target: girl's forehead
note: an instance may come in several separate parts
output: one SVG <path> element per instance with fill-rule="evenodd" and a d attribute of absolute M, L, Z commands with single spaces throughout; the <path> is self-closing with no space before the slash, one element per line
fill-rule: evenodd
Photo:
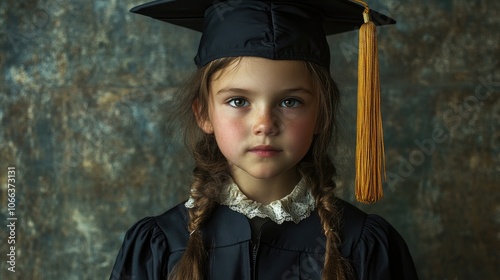
<path fill-rule="evenodd" d="M 235 58 L 225 67 L 219 71 L 222 74 L 233 74 L 243 72 L 273 72 L 273 70 L 283 70 L 275 74 L 280 74 L 284 72 L 297 72 L 295 71 L 307 72 L 306 62 L 301 60 L 279 60 L 250 56 L 242 56 Z"/>
<path fill-rule="evenodd" d="M 257 57 L 239 57 L 234 60 L 225 67 L 216 72 L 212 80 L 218 79 L 222 77 L 235 77 L 244 78 L 252 75 L 256 76 L 260 76 L 264 78 L 267 76 L 285 78 L 295 74 L 299 74 L 309 77 L 307 69 L 306 62 L 299 60 L 276 60 Z"/>
<path fill-rule="evenodd" d="M 224 68 L 215 73 L 212 78 L 210 84 L 211 91 L 217 91 L 229 89 L 233 89 L 253 91 L 258 91 L 281 92 L 294 89 L 303 89 L 311 92 L 313 88 L 313 83 L 305 62 L 297 60 L 274 60 L 257 57 L 240 57 Z"/>

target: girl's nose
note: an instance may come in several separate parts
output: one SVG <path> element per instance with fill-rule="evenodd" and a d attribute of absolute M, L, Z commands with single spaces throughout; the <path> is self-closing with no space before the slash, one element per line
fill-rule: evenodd
<path fill-rule="evenodd" d="M 267 109 L 260 111 L 256 116 L 256 121 L 254 125 L 254 134 L 259 135 L 266 135 L 264 136 L 271 135 L 275 135 L 279 133 L 279 128 L 278 119 L 276 115 L 274 114 L 272 109 Z"/>

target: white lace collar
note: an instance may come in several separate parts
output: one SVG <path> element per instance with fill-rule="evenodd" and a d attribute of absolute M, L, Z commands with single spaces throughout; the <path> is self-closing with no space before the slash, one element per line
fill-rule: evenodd
<path fill-rule="evenodd" d="M 315 205 L 315 201 L 310 190 L 305 184 L 305 180 L 301 180 L 294 188 L 290 194 L 278 200 L 276 200 L 266 205 L 250 200 L 246 195 L 242 193 L 238 186 L 233 182 L 223 187 L 219 199 L 219 203 L 227 206 L 231 209 L 244 215 L 251 219 L 255 217 L 268 218 L 280 225 L 286 221 L 291 221 L 298 223 L 303 219 L 307 218 L 314 209 Z M 184 205 L 188 208 L 194 207 L 194 202 L 191 197 Z"/>

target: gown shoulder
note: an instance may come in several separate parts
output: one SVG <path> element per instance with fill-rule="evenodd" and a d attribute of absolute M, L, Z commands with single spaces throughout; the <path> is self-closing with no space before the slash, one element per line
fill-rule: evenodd
<path fill-rule="evenodd" d="M 343 255 L 352 261 L 359 279 L 383 279 L 412 280 L 418 278 L 414 263 L 406 243 L 402 237 L 398 232 L 390 223 L 380 216 L 372 214 L 367 214 L 347 203 L 344 207 L 344 229 L 346 233 L 346 241 L 343 248 Z"/>
<path fill-rule="evenodd" d="M 111 274 L 110 279 L 162 279 L 168 272 L 168 260 L 173 250 L 181 250 L 184 248 L 172 248 L 172 240 L 177 244 L 181 244 L 178 239 L 186 234 L 178 235 L 179 231 L 186 231 L 179 219 L 179 215 L 184 216 L 183 205 L 178 205 L 161 215 L 153 217 L 147 217 L 140 220 L 133 225 L 126 233 L 120 250 L 117 257 Z"/>

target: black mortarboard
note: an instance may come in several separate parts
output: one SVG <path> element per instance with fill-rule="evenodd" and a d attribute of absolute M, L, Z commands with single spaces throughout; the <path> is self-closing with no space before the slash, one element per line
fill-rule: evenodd
<path fill-rule="evenodd" d="M 158 0 L 135 7 L 130 11 L 177 25 L 203 32 L 195 60 L 196 66 L 201 67 L 218 58 L 240 56 L 256 56 L 270 59 L 301 60 L 314 62 L 330 70 L 330 54 L 326 36 L 339 33 L 360 29 L 360 50 L 358 88 L 358 111 L 356 163 L 356 198 L 364 202 L 374 202 L 382 196 L 381 173 L 385 173 L 385 165 L 381 117 L 379 104 L 380 94 L 375 26 L 396 23 L 393 19 L 369 9 L 363 1 L 333 0 L 231 0 L 227 1 L 211 0 Z"/>
<path fill-rule="evenodd" d="M 203 32 L 195 62 L 200 67 L 217 58 L 233 56 L 257 56 L 272 59 L 291 59 L 311 61 L 329 68 L 330 56 L 326 35 L 330 35 L 358 29 L 364 23 L 363 16 L 364 7 L 350 1 L 328 0 L 310 1 L 300 0 L 290 1 L 242 0 L 216 1 L 210 0 L 161 0 L 144 4 L 133 8 L 132 12 L 147 16 L 176 25 Z M 370 9 L 370 14 L 373 22 L 378 25 L 391 24 L 396 23 L 392 19 Z"/>

